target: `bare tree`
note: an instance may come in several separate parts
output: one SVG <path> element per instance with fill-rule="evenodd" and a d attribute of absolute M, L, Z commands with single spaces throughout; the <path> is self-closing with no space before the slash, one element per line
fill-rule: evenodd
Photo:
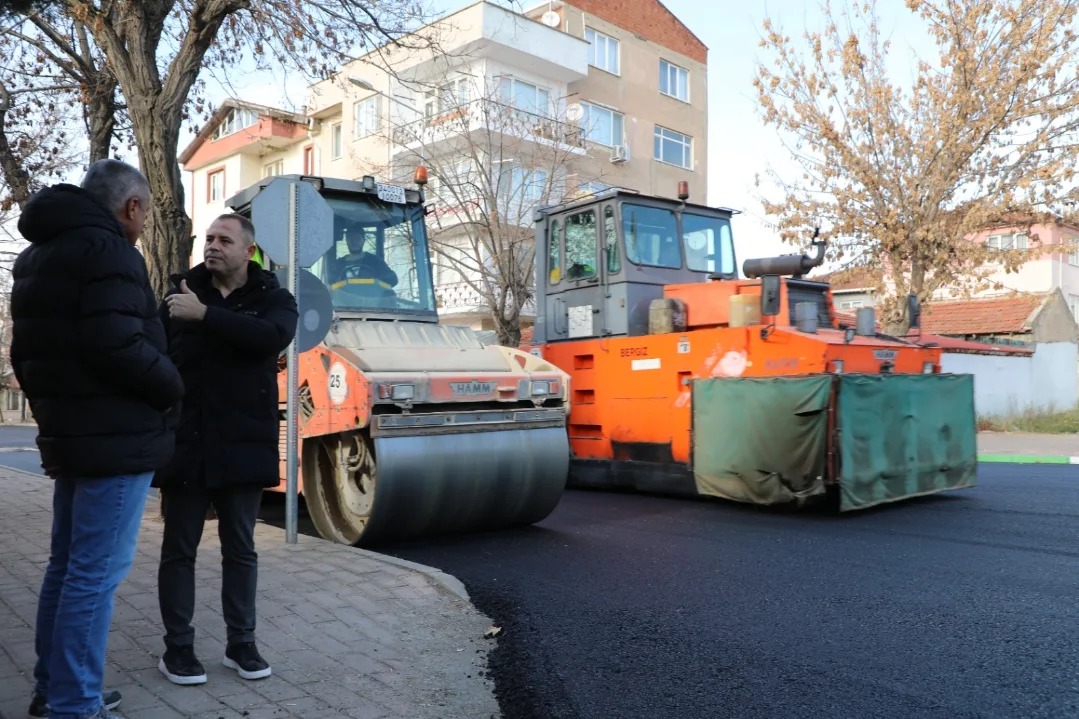
<path fill-rule="evenodd" d="M 1078 0 L 909 0 L 904 4 L 919 17 L 938 51 L 933 59 L 918 60 L 908 86 L 894 82 L 886 67 L 892 43 L 885 39 L 872 0 L 842 16 L 824 2 L 825 30 L 804 33 L 805 49 L 800 49 L 768 19 L 762 45 L 771 57 L 759 66 L 755 82 L 764 120 L 781 131 L 800 170 L 796 173 L 771 172 L 780 196 L 764 203 L 789 241 L 820 223 L 834 239 L 831 257 L 885 269 L 890 296 L 885 306 L 891 332 L 904 333 L 909 325 L 904 303 L 894 301 L 910 292 L 927 302 L 935 289 L 978 281 L 989 256 L 1013 270 L 1022 260 L 1021 253 L 1000 253 L 966 239 L 974 232 L 1001 220 L 1012 209 L 1044 208 L 1066 196 L 1076 183 L 1079 111 L 1079 75 L 1076 71 L 1074 20 Z"/>
<path fill-rule="evenodd" d="M 184 193 L 177 161 L 179 136 L 183 121 L 207 114 L 199 76 L 203 68 L 233 68 L 253 59 L 258 68 L 282 63 L 311 78 L 325 77 L 332 68 L 385 41 L 423 43 L 425 38 L 410 32 L 422 24 L 425 10 L 414 0 L 233 0 L 142 0 L 138 2 L 114 2 L 110 0 L 58 0 L 54 3 L 20 3 L 36 22 L 58 7 L 76 30 L 70 35 L 54 34 L 39 22 L 37 28 L 54 42 L 55 60 L 67 71 L 86 72 L 73 55 L 90 58 L 100 51 L 106 62 L 94 66 L 108 68 L 125 102 L 141 168 L 149 180 L 154 199 L 144 245 L 154 288 L 163 292 L 170 272 L 189 263 L 192 241 L 190 220 L 185 213 Z M 89 101 L 108 93 L 108 85 L 78 81 Z M 111 116 L 103 106 L 90 112 L 93 117 Z M 28 37 L 8 36 L 13 42 L 33 44 Z"/>
<path fill-rule="evenodd" d="M 590 175 L 585 135 L 579 123 L 557 119 L 550 108 L 561 104 L 561 98 L 541 97 L 535 100 L 514 97 L 511 87 L 447 69 L 418 86 L 421 107 L 392 122 L 392 143 L 399 151 L 393 161 L 407 173 L 419 163 L 427 167 L 430 179 L 427 196 L 434 203 L 428 218 L 435 264 L 442 270 L 440 305 L 451 301 L 446 295 L 455 295 L 458 302 L 467 297 L 489 314 L 500 344 L 516 347 L 520 341 L 522 312 L 533 311 L 535 251 L 533 215 L 535 209 L 562 201 L 566 194 L 601 179 L 598 171 Z"/>

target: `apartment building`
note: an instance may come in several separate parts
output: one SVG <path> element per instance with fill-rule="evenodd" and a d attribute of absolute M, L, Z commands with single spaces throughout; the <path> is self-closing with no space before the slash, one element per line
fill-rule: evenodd
<path fill-rule="evenodd" d="M 622 1 L 576 0 L 571 3 L 548 1 L 518 14 L 488 2 L 478 2 L 434 22 L 403 47 L 387 46 L 341 68 L 332 76 L 310 86 L 303 114 L 289 113 L 235 98 L 225 103 L 179 158 L 191 190 L 190 211 L 197 234 L 224 208 L 223 200 L 267 175 L 299 173 L 358 179 L 365 175 L 403 181 L 419 163 L 428 168 L 429 228 L 439 247 L 434 257 L 436 292 L 443 321 L 489 327 L 486 297 L 475 289 L 477 276 L 508 248 L 525 264 L 520 270 L 531 278 L 531 208 L 614 185 L 672 197 L 683 179 L 698 202 L 707 197 L 707 48 L 657 0 Z M 532 307 L 523 307 L 522 326 L 530 324 Z M 197 239 L 193 262 L 201 261 L 201 243 Z"/>

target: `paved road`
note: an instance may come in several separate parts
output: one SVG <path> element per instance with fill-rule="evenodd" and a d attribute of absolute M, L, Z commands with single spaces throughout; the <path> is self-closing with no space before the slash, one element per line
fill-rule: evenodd
<path fill-rule="evenodd" d="M 1079 466 L 982 465 L 978 488 L 841 517 L 783 514 L 723 504 L 571 491 L 549 519 L 530 529 L 403 545 L 383 551 L 443 569 L 464 581 L 477 607 L 504 627 L 490 661 L 505 719 L 642 717 L 717 718 L 883 717 L 1033 719 L 1079 715 Z"/>
<path fill-rule="evenodd" d="M 606 493 L 570 491 L 550 518 L 532 528 L 386 546 L 381 551 L 442 569 L 465 582 L 476 606 L 504 628 L 490 665 L 504 719 L 595 719 L 648 717 L 770 719 L 819 717 L 1076 718 L 1079 709 L 1079 466 L 982 464 L 977 488 L 841 517 L 784 514 L 725 504 Z M 283 504 L 268 497 L 262 518 L 283 525 Z M 0 446 L 20 446 L 4 427 Z M 309 522 L 301 517 L 300 532 L 312 533 Z M 1 465 L 22 453 L 4 453 Z"/>
<path fill-rule="evenodd" d="M 42 470 L 35 440 L 37 433 L 36 426 L 7 425 L 0 428 L 0 465 L 6 466 L 34 473 L 41 474 Z"/>

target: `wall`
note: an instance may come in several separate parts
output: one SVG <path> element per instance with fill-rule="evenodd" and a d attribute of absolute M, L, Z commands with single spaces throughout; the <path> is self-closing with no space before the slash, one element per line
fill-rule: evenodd
<path fill-rule="evenodd" d="M 942 361 L 943 372 L 971 374 L 975 375 L 975 408 L 979 417 L 1009 418 L 1029 412 L 1063 411 L 1075 408 L 1079 399 L 1079 376 L 1076 372 L 1076 364 L 1079 359 L 1079 347 L 1070 341 L 1037 345 L 1034 356 L 954 353 L 945 351 Z"/>

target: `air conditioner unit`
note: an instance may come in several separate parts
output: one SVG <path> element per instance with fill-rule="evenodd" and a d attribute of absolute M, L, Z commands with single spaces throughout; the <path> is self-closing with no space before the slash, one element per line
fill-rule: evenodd
<path fill-rule="evenodd" d="M 610 161 L 613 163 L 618 164 L 626 162 L 629 158 L 629 148 L 625 145 L 615 145 L 611 148 Z"/>

